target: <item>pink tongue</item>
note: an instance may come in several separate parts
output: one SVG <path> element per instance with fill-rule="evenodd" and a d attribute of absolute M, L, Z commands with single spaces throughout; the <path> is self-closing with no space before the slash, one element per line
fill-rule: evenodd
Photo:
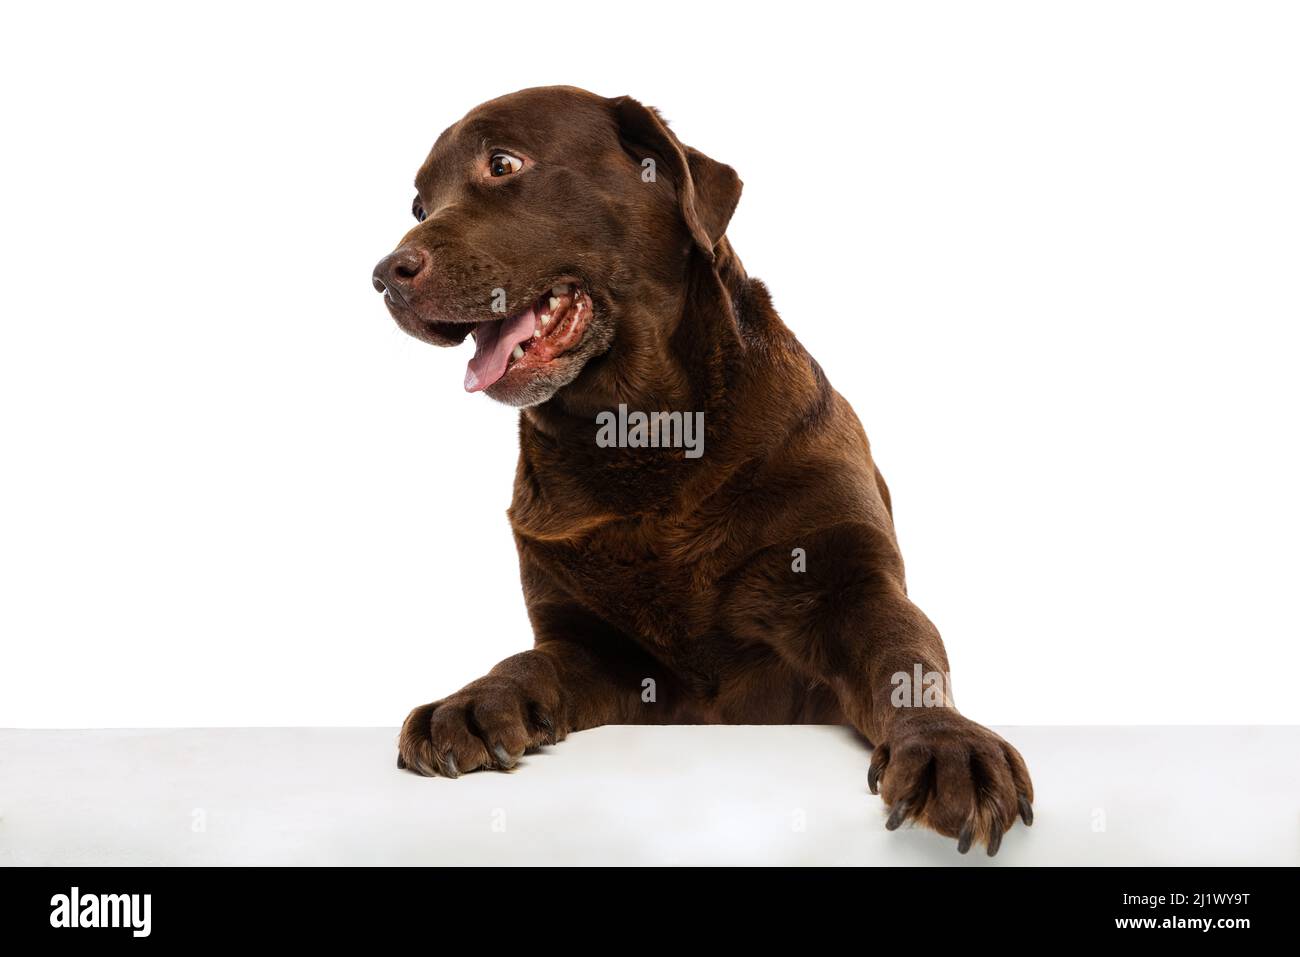
<path fill-rule="evenodd" d="M 468 364 L 464 385 L 467 392 L 481 391 L 496 382 L 505 372 L 511 353 L 516 346 L 532 337 L 536 324 L 535 309 L 531 306 L 516 316 L 505 319 L 480 322 L 475 328 L 476 352 Z"/>

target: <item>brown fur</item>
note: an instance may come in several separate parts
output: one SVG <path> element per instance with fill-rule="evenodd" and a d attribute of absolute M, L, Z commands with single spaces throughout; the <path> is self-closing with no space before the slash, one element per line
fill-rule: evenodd
<path fill-rule="evenodd" d="M 953 707 L 894 707 L 891 675 L 949 671 L 942 640 L 926 616 L 908 600 L 887 490 L 855 413 L 778 316 L 762 283 L 749 277 L 724 235 L 742 185 L 732 169 L 682 145 L 655 112 L 626 97 L 607 100 L 569 87 L 525 91 L 484 104 L 442 135 L 417 177 L 418 203 L 430 216 L 404 238 L 397 254 L 422 256 L 427 266 L 390 307 L 403 328 L 438 345 L 456 344 L 483 314 L 484 289 L 504 287 L 513 305 L 533 299 L 557 276 L 578 276 L 590 290 L 596 313 L 580 354 L 564 357 L 552 380 L 488 393 L 520 406 L 520 453 L 510 513 L 535 645 L 459 691 L 413 710 L 400 733 L 399 765 L 427 775 L 512 767 L 525 750 L 561 741 L 570 732 L 612 723 L 848 723 L 875 744 L 868 781 L 892 809 L 888 827 L 912 819 L 993 853 L 1017 816 L 1031 819 L 1032 786 L 1021 755 L 1001 737 L 960 715 Z M 638 411 L 705 411 L 704 457 L 690 460 L 681 449 L 597 447 L 595 414 L 623 403 Z M 525 152 L 536 166 L 508 183 L 491 183 L 466 174 L 488 148 Z M 655 158 L 657 182 L 642 181 L 640 159 Z M 806 571 L 791 569 L 796 547 L 806 553 Z M 655 680 L 655 701 L 643 701 L 644 679 Z"/>

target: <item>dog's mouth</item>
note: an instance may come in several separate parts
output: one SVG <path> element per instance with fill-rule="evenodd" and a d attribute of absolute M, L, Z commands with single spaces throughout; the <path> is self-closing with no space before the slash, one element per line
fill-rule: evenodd
<path fill-rule="evenodd" d="M 527 374 L 531 370 L 539 370 L 554 359 L 572 349 L 581 342 L 592 313 L 592 300 L 578 281 L 568 281 L 555 284 L 519 313 L 502 319 L 487 320 L 476 323 L 470 333 L 475 342 L 475 353 L 468 363 L 464 384 L 467 392 L 483 391 L 504 378 Z"/>

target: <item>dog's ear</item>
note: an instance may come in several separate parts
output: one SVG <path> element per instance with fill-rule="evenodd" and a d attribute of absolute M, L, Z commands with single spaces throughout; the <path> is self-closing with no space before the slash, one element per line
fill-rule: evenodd
<path fill-rule="evenodd" d="M 711 261 L 714 256 L 714 248 L 722 238 L 740 197 L 742 183 L 734 169 L 682 144 L 654 108 L 647 107 L 631 97 L 623 96 L 610 101 L 624 148 L 641 164 L 646 158 L 654 159 L 658 169 L 666 169 L 676 189 L 683 219 L 696 244 Z"/>

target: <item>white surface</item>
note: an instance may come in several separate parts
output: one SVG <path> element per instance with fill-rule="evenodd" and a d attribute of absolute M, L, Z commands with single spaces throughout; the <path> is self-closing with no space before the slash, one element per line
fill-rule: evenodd
<path fill-rule="evenodd" d="M 466 349 L 439 351 L 400 334 L 369 284 L 370 268 L 411 225 L 412 176 L 438 133 L 480 100 L 529 85 L 566 82 L 662 106 L 685 142 L 737 167 L 747 186 L 729 233 L 741 258 L 862 418 L 892 490 L 912 594 L 945 634 L 962 708 L 998 724 L 1300 723 L 1297 695 L 1234 693 L 1223 677 L 1300 674 L 1295 582 L 1300 576 L 1300 445 L 1296 441 L 1300 236 L 1299 5 L 1264 2 L 923 3 L 749 4 L 698 3 L 227 3 L 8 4 L 0 40 L 6 150 L 0 185 L 0 450 L 0 630 L 5 678 L 0 727 L 395 725 L 414 704 L 452 691 L 531 643 L 506 520 L 517 438 L 512 411 L 461 391 Z"/>
<path fill-rule="evenodd" d="M 953 842 L 923 830 L 885 831 L 883 804 L 866 790 L 867 751 L 839 727 L 739 727 L 607 727 L 574 735 L 557 747 L 526 757 L 514 773 L 475 773 L 456 780 L 424 779 L 395 770 L 392 729 L 0 731 L 0 864 L 871 864 L 989 864 L 983 852 L 960 857 Z M 1006 865 L 1107 864 L 1300 864 L 1300 728 L 1020 728 L 998 729 L 1023 752 L 1036 782 L 1035 824 L 1013 828 L 994 863 Z"/>

